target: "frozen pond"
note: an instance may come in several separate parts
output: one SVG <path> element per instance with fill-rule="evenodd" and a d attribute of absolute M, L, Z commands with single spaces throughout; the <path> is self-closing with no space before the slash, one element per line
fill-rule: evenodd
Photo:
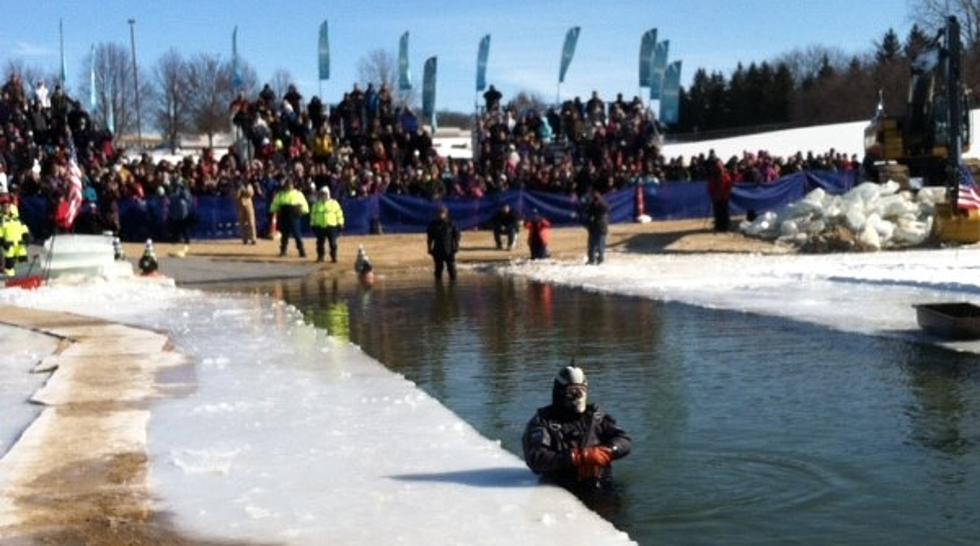
<path fill-rule="evenodd" d="M 433 286 L 430 280 L 380 282 L 371 292 L 329 281 L 279 283 L 245 289 L 278 296 L 298 307 L 309 321 L 362 346 L 365 351 L 423 388 L 486 435 L 518 455 L 520 433 L 536 407 L 546 404 L 555 368 L 575 354 L 588 371 L 594 397 L 634 436 L 634 453 L 616 465 L 618 496 L 592 501 L 593 508 L 642 543 L 757 544 L 763 542 L 845 543 L 908 543 L 971 542 L 980 530 L 980 375 L 975 356 L 894 338 L 846 333 L 791 320 L 592 292 L 491 275 L 467 275 L 453 288 Z"/>

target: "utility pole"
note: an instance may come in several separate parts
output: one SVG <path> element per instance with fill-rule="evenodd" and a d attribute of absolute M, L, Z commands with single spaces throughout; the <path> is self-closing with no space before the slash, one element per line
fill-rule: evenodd
<path fill-rule="evenodd" d="M 132 62 L 134 74 L 135 101 L 136 111 L 137 126 L 138 146 L 141 151 L 143 149 L 143 145 L 141 129 L 141 115 L 140 96 L 138 78 L 138 70 L 136 58 L 135 39 L 135 26 L 136 20 L 131 17 L 128 21 L 130 26 L 131 42 Z"/>

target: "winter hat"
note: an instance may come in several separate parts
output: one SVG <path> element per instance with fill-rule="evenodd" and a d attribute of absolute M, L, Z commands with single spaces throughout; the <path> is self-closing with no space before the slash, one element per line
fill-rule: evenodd
<path fill-rule="evenodd" d="M 584 371 L 580 368 L 573 365 L 569 365 L 560 369 L 554 380 L 552 394 L 552 403 L 557 406 L 572 410 L 578 413 L 584 413 L 586 405 L 588 383 Z M 578 387 L 579 393 L 573 396 L 569 394 L 569 387 Z"/>
<path fill-rule="evenodd" d="M 319 193 L 327 199 L 330 199 L 331 195 L 330 190 L 328 186 L 324 186 L 319 189 Z"/>

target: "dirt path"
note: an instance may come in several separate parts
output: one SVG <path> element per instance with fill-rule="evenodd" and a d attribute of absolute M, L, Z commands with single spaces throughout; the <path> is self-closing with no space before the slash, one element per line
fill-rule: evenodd
<path fill-rule="evenodd" d="M 207 543 L 180 535 L 153 506 L 148 480 L 147 426 L 149 419 L 149 401 L 186 393 L 192 386 L 162 383 L 157 376 L 164 369 L 190 365 L 189 360 L 173 350 L 165 334 L 77 315 L 0 306 L 3 322 L 61 338 L 58 350 L 35 366 L 35 372 L 53 371 L 51 376 L 31 400 L 45 408 L 0 462 L 0 541 L 4 544 L 126 545 L 145 544 L 186 545 Z"/>
<path fill-rule="evenodd" d="M 214 261 L 229 262 L 287 264 L 309 266 L 327 276 L 350 275 L 359 245 L 363 245 L 376 268 L 384 272 L 430 268 L 431 261 L 425 250 L 425 234 L 393 234 L 389 235 L 341 236 L 338 264 L 314 264 L 314 239 L 305 239 L 307 260 L 298 258 L 294 247 L 290 246 L 287 258 L 278 258 L 278 241 L 260 240 L 256 246 L 247 246 L 233 240 L 192 242 L 185 256 L 207 258 Z M 737 233 L 713 233 L 708 220 L 680 220 L 633 224 L 619 224 L 611 226 L 607 242 L 608 253 L 625 252 L 641 254 L 717 252 L 775 254 L 795 252 L 790 249 L 759 240 L 747 238 Z M 461 250 L 457 258 L 459 263 L 487 263 L 528 257 L 525 231 L 521 231 L 513 251 L 496 250 L 491 231 L 465 231 L 462 236 Z M 549 249 L 554 258 L 562 260 L 585 259 L 587 235 L 582 227 L 552 229 L 552 242 Z M 157 255 L 162 261 L 174 258 L 182 251 L 183 245 L 155 243 Z M 130 243 L 125 245 L 126 255 L 135 261 L 142 253 L 143 245 Z"/>

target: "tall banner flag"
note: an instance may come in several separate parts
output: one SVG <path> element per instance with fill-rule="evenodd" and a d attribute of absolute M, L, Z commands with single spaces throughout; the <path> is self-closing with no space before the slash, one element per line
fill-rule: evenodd
<path fill-rule="evenodd" d="M 653 28 L 645 32 L 642 37 L 639 56 L 639 87 L 649 87 L 651 80 L 651 72 L 654 50 L 656 45 L 657 33 L 657 29 Z"/>
<path fill-rule="evenodd" d="M 437 57 L 433 56 L 426 60 L 424 65 L 423 80 L 423 94 L 422 98 L 423 114 L 423 118 L 429 121 L 433 133 L 437 130 L 437 124 L 435 107 L 436 101 L 436 87 Z"/>
<path fill-rule="evenodd" d="M 559 79 L 559 84 L 563 82 L 568 68 L 573 58 L 580 31 L 580 27 L 576 26 L 567 31 L 562 51 Z"/>
<path fill-rule="evenodd" d="M 65 230 L 70 230 L 80 211 L 83 200 L 83 191 L 82 174 L 78 164 L 74 147 L 72 145 L 72 151 L 69 164 L 66 182 L 68 187 L 67 198 L 66 202 L 67 206 L 64 215 L 59 215 L 60 227 Z"/>
<path fill-rule="evenodd" d="M 477 66 L 476 87 L 477 92 L 482 91 L 487 88 L 486 81 L 486 74 L 490 43 L 490 36 L 488 33 L 480 40 L 478 52 Z"/>
<path fill-rule="evenodd" d="M 660 121 L 665 124 L 676 124 L 679 120 L 679 100 L 681 69 L 682 61 L 677 61 L 670 64 L 666 70 L 660 105 Z"/>
<path fill-rule="evenodd" d="M 64 48 L 63 31 L 63 20 L 59 18 L 59 30 L 60 52 L 60 83 L 63 89 L 65 88 L 65 83 L 67 79 L 67 72 Z"/>
<path fill-rule="evenodd" d="M 237 26 L 235 26 L 233 30 L 232 39 L 232 79 L 233 89 L 236 91 L 240 90 L 243 84 L 237 46 Z"/>
<path fill-rule="evenodd" d="M 661 99 L 661 92 L 664 85 L 664 78 L 667 67 L 668 54 L 669 50 L 669 40 L 665 40 L 656 44 L 653 56 L 650 75 L 650 100 Z"/>
<path fill-rule="evenodd" d="M 96 72 L 95 74 L 96 60 L 95 45 L 92 43 L 90 50 L 90 83 L 89 111 L 94 113 L 97 104 L 96 89 Z"/>
<path fill-rule="evenodd" d="M 106 109 L 106 126 L 112 135 L 116 135 L 116 129 L 114 115 L 112 80 L 109 76 L 105 81 L 105 91 L 106 99 L 105 103 Z"/>
<path fill-rule="evenodd" d="M 318 68 L 320 80 L 329 80 L 330 74 L 330 56 L 328 36 L 328 23 L 325 19 L 321 24 L 319 32 L 318 49 Z"/>
<path fill-rule="evenodd" d="M 399 56 L 398 60 L 399 74 L 399 80 L 398 85 L 400 90 L 408 90 L 412 88 L 409 67 L 408 49 L 409 45 L 409 33 L 407 30 L 401 37 L 399 43 Z"/>

